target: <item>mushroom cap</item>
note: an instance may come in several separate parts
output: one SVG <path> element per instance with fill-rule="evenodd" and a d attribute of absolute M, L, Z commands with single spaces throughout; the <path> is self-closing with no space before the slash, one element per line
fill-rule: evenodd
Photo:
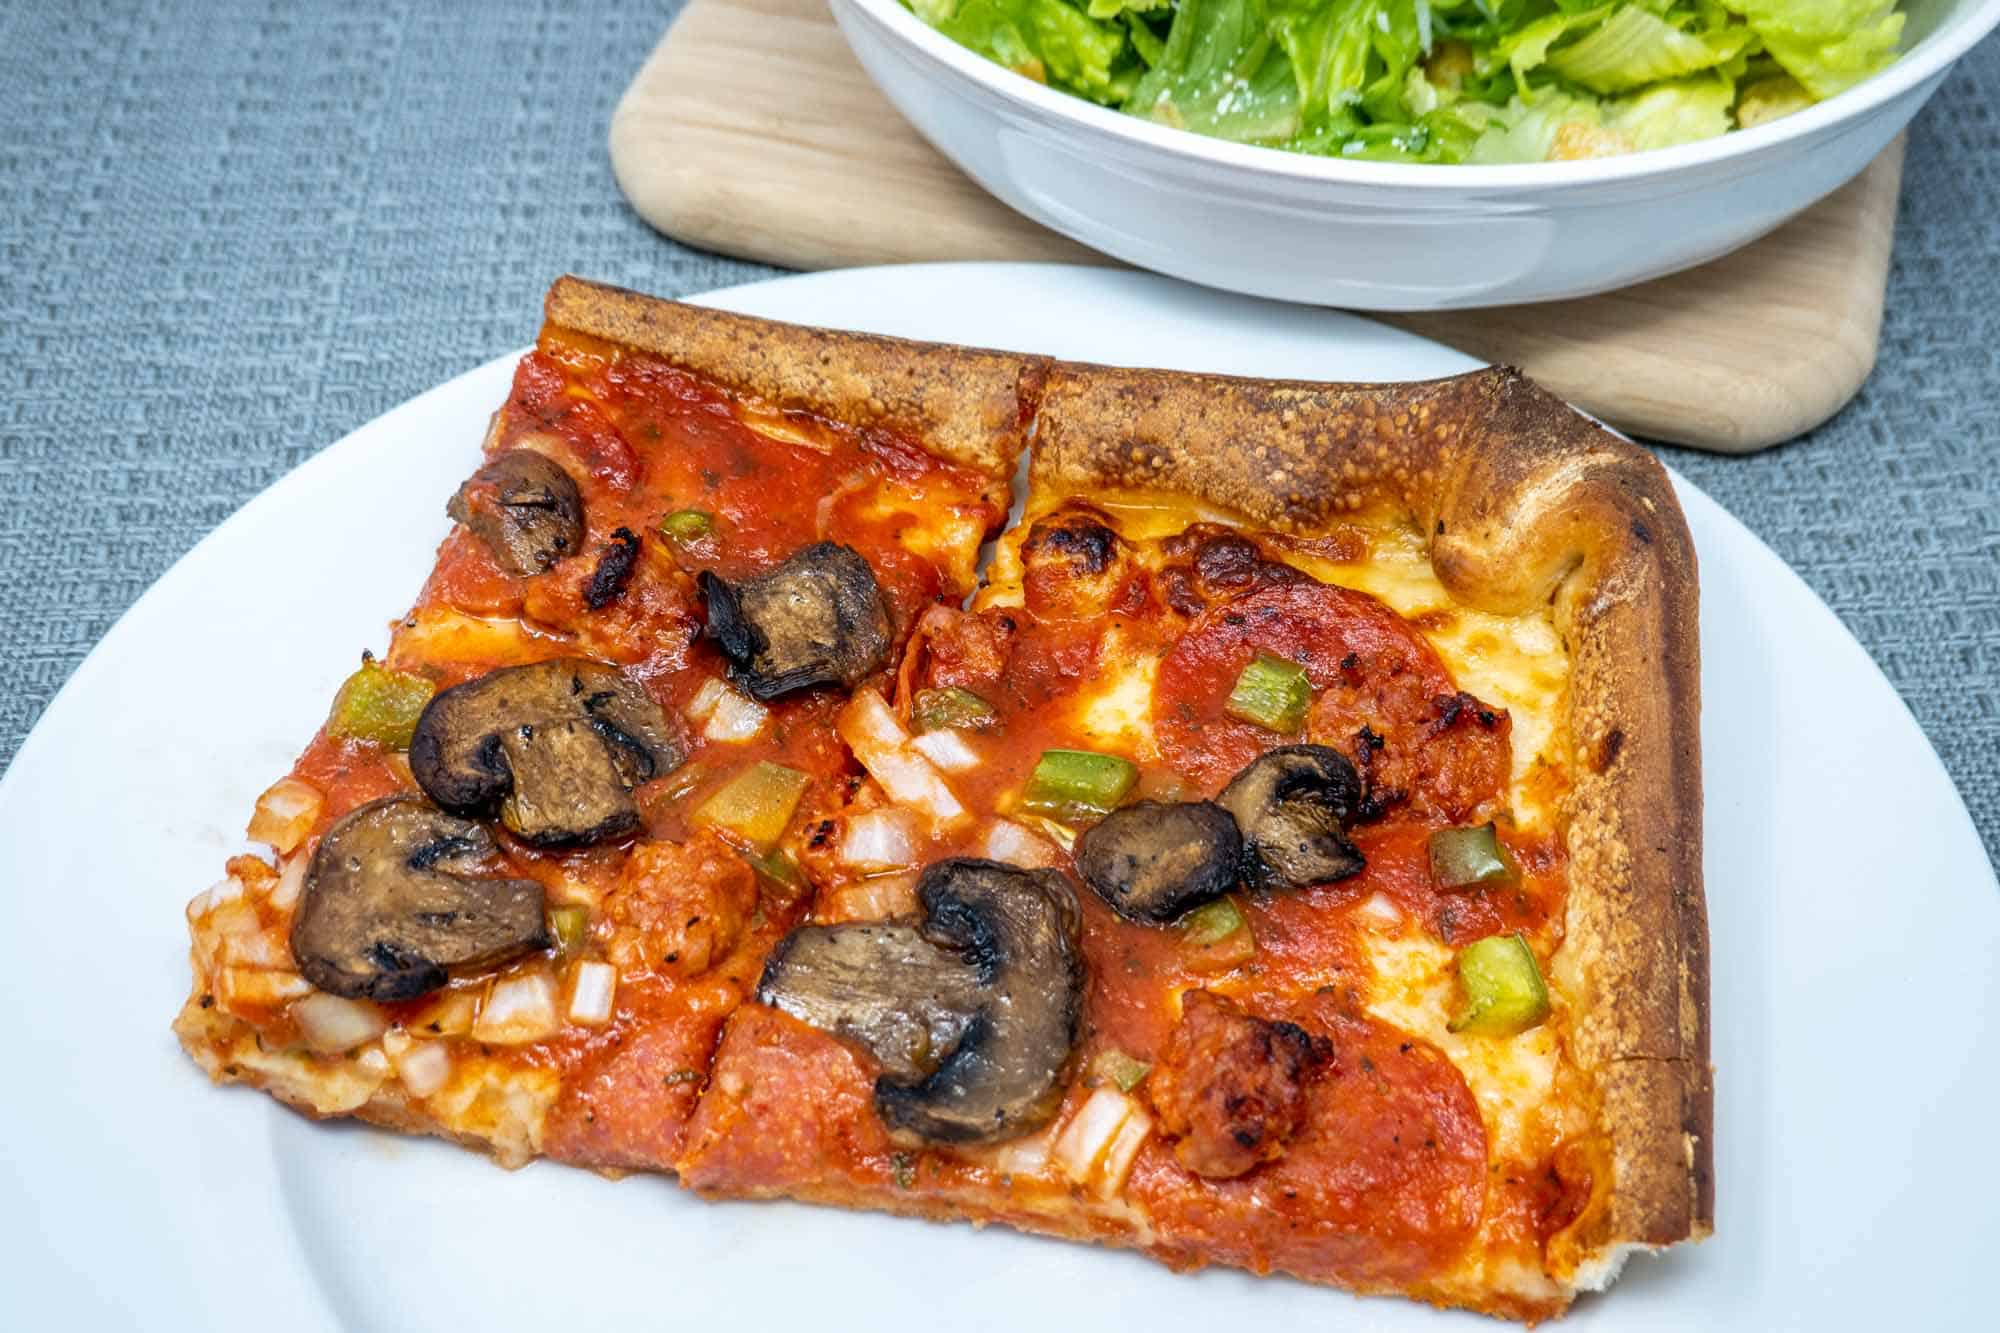
<path fill-rule="evenodd" d="M 1236 883 L 1244 844 L 1235 819 L 1223 807 L 1207 801 L 1172 803 L 1141 801 L 1114 811 L 1079 837 L 1075 850 L 1076 869 L 1086 884 L 1121 917 L 1144 923 L 1165 923 L 1228 892 Z"/>
<path fill-rule="evenodd" d="M 447 515 L 464 525 L 488 547 L 498 565 L 514 575 L 532 575 L 546 571 L 560 559 L 579 550 L 583 532 L 583 510 L 578 488 L 565 470 L 551 458 L 529 449 L 510 449 L 497 454 L 463 483 L 447 504 Z"/>
<path fill-rule="evenodd" d="M 319 989 L 344 997 L 388 1001 L 408 1000 L 442 987 L 451 973 L 491 968 L 549 945 L 542 886 L 531 880 L 479 875 L 481 865 L 498 852 L 491 835 L 481 824 L 449 815 L 418 797 L 401 794 L 365 804 L 343 816 L 322 837 L 309 863 L 290 933 L 290 947 L 302 975 Z"/>
<path fill-rule="evenodd" d="M 1063 1077 L 1080 1035 L 1085 973 L 1078 936 L 1080 916 L 1072 889 L 1060 873 L 955 857 L 927 867 L 918 883 L 923 922 L 853 924 L 795 930 L 774 953 L 759 983 L 758 1000 L 866 1047 L 885 1067 L 875 1087 L 875 1108 L 893 1134 L 907 1141 L 943 1143 L 993 1142 L 1032 1132 L 1053 1117 L 1063 1095 Z"/>
<path fill-rule="evenodd" d="M 1234 817 L 1243 837 L 1242 877 L 1250 887 L 1264 890 L 1300 888 L 1350 877 L 1364 868 L 1366 860 L 1344 836 L 1362 802 L 1361 782 L 1352 764 L 1338 752 L 1326 746 L 1303 744 L 1276 748 L 1259 756 L 1237 774 L 1218 797 L 1218 803 Z"/>
<path fill-rule="evenodd" d="M 868 561 L 849 546 L 820 541 L 802 548 L 768 573 L 734 584 L 706 570 L 696 580 L 706 600 L 706 630 L 730 665 L 730 675 L 759 701 L 819 685 L 852 686 L 888 662 L 891 623 L 879 586 Z"/>
<path fill-rule="evenodd" d="M 660 707 L 640 685 L 612 667 L 584 659 L 564 658 L 496 670 L 437 694 L 420 716 L 408 750 L 412 771 L 422 789 L 446 811 L 476 817 L 498 816 L 508 829 L 532 844 L 547 846 L 580 845 L 629 834 L 640 822 L 630 789 L 679 765 L 685 748 Z"/>

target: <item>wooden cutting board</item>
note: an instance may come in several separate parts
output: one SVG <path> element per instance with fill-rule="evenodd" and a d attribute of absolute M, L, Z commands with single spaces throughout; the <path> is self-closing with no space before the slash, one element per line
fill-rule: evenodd
<path fill-rule="evenodd" d="M 927 144 L 880 95 L 852 57 L 821 0 L 691 0 L 627 90 L 612 120 L 610 148 L 616 178 L 638 212 L 658 229 L 690 245 L 762 262 L 803 269 L 942 260 L 1037 260 L 1105 264 L 1116 262 L 1022 217 L 996 201 Z M 1492 361 L 1514 363 L 1571 401 L 1633 434 L 1720 451 L 1749 452 L 1792 438 L 1831 416 L 1859 389 L 1875 357 L 1904 151 L 1900 137 L 1855 181 L 1763 240 L 1701 268 L 1595 298 L 1494 310 L 1372 316 Z"/>

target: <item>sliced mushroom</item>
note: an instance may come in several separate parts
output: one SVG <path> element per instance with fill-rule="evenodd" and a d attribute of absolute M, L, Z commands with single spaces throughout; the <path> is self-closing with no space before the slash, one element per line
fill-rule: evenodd
<path fill-rule="evenodd" d="M 583 510 L 577 486 L 562 467 L 544 455 L 527 449 L 510 449 L 493 457 L 459 488 L 447 505 L 447 514 L 485 542 L 499 566 L 516 576 L 538 574 L 579 549 L 583 528 Z"/>
<path fill-rule="evenodd" d="M 733 677 L 756 699 L 767 700 L 799 689 L 832 684 L 851 687 L 888 661 L 890 630 L 887 608 L 869 562 L 850 547 L 821 541 L 803 548 L 770 572 L 734 585 L 705 570 L 697 578 L 707 602 L 706 629 L 730 664 Z"/>
<path fill-rule="evenodd" d="M 1209 801 L 1170 804 L 1143 800 L 1115 811 L 1081 835 L 1074 848 L 1078 874 L 1119 915 L 1138 922 L 1163 923 L 1228 892 L 1236 884 L 1243 844 L 1236 822 L 1227 810 Z"/>
<path fill-rule="evenodd" d="M 661 710 L 641 686 L 610 666 L 581 659 L 558 659 L 494 671 L 437 694 L 420 716 L 408 752 L 417 783 L 442 807 L 457 814 L 499 818 L 508 829 L 533 844 L 548 846 L 584 844 L 628 834 L 640 824 L 631 788 L 678 766 L 685 750 Z"/>
<path fill-rule="evenodd" d="M 323 836 L 308 865 L 290 934 L 290 947 L 302 975 L 320 989 L 339 996 L 388 1002 L 411 999 L 442 987 L 450 975 L 495 967 L 549 945 L 542 886 L 532 880 L 478 876 L 479 865 L 497 852 L 491 834 L 481 824 L 449 815 L 415 796 L 394 796 L 363 805 L 341 818 Z"/>
<path fill-rule="evenodd" d="M 980 1009 L 980 987 L 974 970 L 956 953 L 933 944 L 914 926 L 892 923 L 801 927 L 782 940 L 766 965 L 758 998 L 809 1024 L 862 1045 L 877 1057 L 887 1073 L 906 1082 L 920 1079 L 940 1062 L 936 1054 L 953 1050 Z"/>
<path fill-rule="evenodd" d="M 1269 750 L 1238 773 L 1218 797 L 1218 802 L 1234 817 L 1243 837 L 1243 881 L 1255 889 L 1292 889 L 1339 880 L 1361 872 L 1365 858 L 1343 835 L 1361 806 L 1361 784 L 1353 766 L 1337 750 L 1307 743 Z"/>
<path fill-rule="evenodd" d="M 1084 978 L 1076 900 L 1065 878 L 1051 870 L 1030 871 L 987 860 L 956 858 L 931 864 L 918 881 L 924 919 L 919 927 L 897 922 L 802 928 L 785 939 L 766 966 L 757 999 L 866 1047 L 884 1066 L 873 1095 L 877 1112 L 895 1135 L 907 1140 L 950 1143 L 991 1142 L 1030 1133 L 1052 1119 L 1063 1095 L 1063 1075 L 1080 1035 Z"/>

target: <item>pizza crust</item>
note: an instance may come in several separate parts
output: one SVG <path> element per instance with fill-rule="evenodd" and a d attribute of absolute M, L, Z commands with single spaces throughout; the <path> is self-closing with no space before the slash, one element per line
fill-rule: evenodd
<path fill-rule="evenodd" d="M 1610 1184 L 1549 1247 L 1553 1274 L 1582 1290 L 1608 1283 L 1624 1253 L 1707 1236 L 1714 1218 L 1706 917 L 1702 892 L 1697 589 L 1694 547 L 1663 467 L 1647 452 L 1599 427 L 1510 368 L 1493 368 L 1438 381 L 1383 385 L 1322 385 L 1057 363 L 1050 373 L 1037 422 L 1031 481 L 1037 490 L 1085 496 L 1109 489 L 1163 493 L 1231 510 L 1252 522 L 1309 534 L 1351 514 L 1390 512 L 1428 534 L 1433 569 L 1455 599 L 1503 615 L 1549 603 L 1572 660 L 1567 739 L 1573 783 L 1566 808 L 1570 879 L 1565 941 L 1551 968 L 1572 1001 L 1571 1059 L 1596 1079 Z"/>
<path fill-rule="evenodd" d="M 732 390 L 857 427 L 885 427 L 906 435 L 929 453 L 1003 482 L 1012 478 L 1050 361 L 1046 358 L 786 324 L 670 301 L 565 275 L 548 291 L 544 309 L 549 325 L 637 348 Z"/>

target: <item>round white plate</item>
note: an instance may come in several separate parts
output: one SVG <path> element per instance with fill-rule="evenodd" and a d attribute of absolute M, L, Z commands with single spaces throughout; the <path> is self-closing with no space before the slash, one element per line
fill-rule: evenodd
<path fill-rule="evenodd" d="M 706 1204 L 653 1177 L 617 1181 L 545 1164 L 511 1175 L 462 1150 L 346 1125 L 313 1125 L 249 1091 L 210 1087 L 167 1032 L 188 985 L 182 904 L 218 876 L 258 791 L 288 766 L 338 682 L 415 594 L 446 525 L 442 501 L 473 465 L 487 416 L 508 390 L 511 354 L 422 395 L 321 453 L 243 509 L 164 576 L 76 671 L 0 783 L 0 877 L 12 944 L 0 995 L 15 1024 L 0 1101 L 0 1327 L 385 1328 L 749 1327 L 786 1315 L 811 1328 L 1494 1328 L 1469 1317 L 1220 1271 L 1179 1277 L 1137 1256 L 1013 1235 L 786 1205 Z M 1987 1317 L 2000 1168 L 1989 1144 L 2000 1060 L 2000 896 L 1964 809 L 1908 713 L 1856 643 L 1764 546 L 1696 490 L 1681 487 L 1702 560 L 1708 885 L 1713 943 L 1719 1234 L 1702 1247 L 1633 1263 L 1611 1295 L 1582 1302 L 1573 1325 L 1671 1329 L 1966 1326 Z M 704 299 L 766 316 L 1120 362 L 1333 379 L 1425 378 L 1472 365 L 1447 349 L 1348 316 L 1220 296 L 1143 275 L 1082 268 L 966 265 L 836 272 L 729 290 Z"/>

